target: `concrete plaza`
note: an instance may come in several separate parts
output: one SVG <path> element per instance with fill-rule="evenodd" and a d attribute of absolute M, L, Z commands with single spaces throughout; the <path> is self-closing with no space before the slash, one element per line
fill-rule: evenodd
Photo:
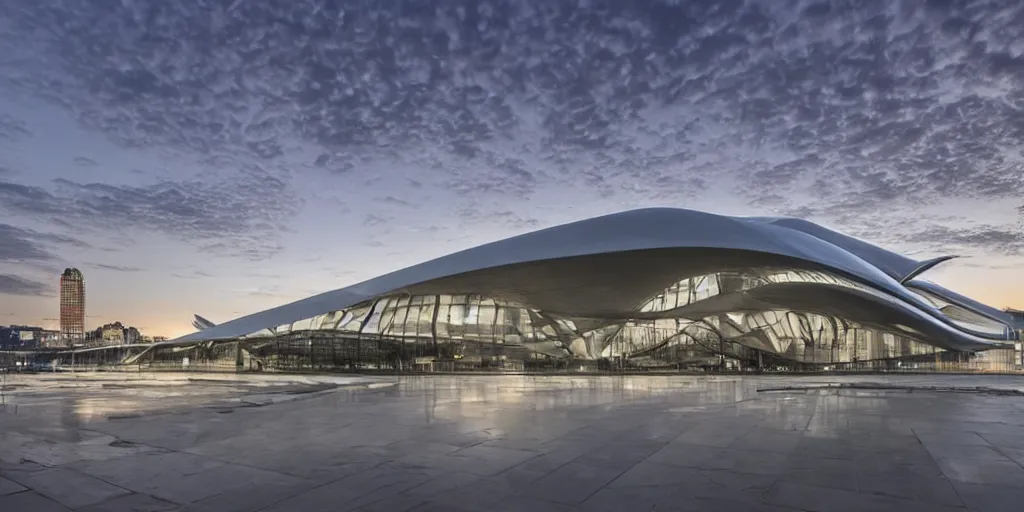
<path fill-rule="evenodd" d="M 620 377 L 438 376 L 391 378 L 330 377 L 310 378 L 228 376 L 217 380 L 170 377 L 68 376 L 8 376 L 0 422 L 0 509 L 4 511 L 418 511 L 634 511 L 1017 511 L 1024 502 L 1024 396 L 993 391 L 1024 389 L 1024 378 L 959 376 L 743 377 L 624 376 Z M 870 383 L 862 388 L 822 388 L 835 383 Z M 757 391 L 786 385 L 807 386 L 809 390 Z M 923 389 L 935 386 L 961 388 L 941 391 Z"/>

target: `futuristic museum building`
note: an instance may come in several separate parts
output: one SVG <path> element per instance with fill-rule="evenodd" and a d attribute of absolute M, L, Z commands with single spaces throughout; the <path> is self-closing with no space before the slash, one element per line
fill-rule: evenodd
<path fill-rule="evenodd" d="M 683 209 L 657 208 L 622 212 L 549 228 L 472 248 L 339 289 L 219 324 L 196 316 L 197 332 L 135 353 L 125 363 L 181 358 L 181 354 L 226 361 L 248 369 L 331 368 L 410 370 L 466 369 L 594 368 L 787 367 L 935 363 L 991 349 L 1013 350 L 1018 328 L 1013 317 L 918 277 L 950 256 L 918 261 L 797 218 L 730 217 Z"/>

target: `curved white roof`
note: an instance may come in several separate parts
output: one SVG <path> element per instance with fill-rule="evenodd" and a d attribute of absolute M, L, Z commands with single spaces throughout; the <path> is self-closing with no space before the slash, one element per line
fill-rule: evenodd
<path fill-rule="evenodd" d="M 953 333 L 966 336 L 971 344 L 988 342 L 955 328 L 938 310 L 902 285 L 900 281 L 928 263 L 914 260 L 803 220 L 787 218 L 731 217 L 684 209 L 651 208 L 623 212 L 552 227 L 464 250 L 387 274 L 344 288 L 328 292 L 216 325 L 172 341 L 177 342 L 233 338 L 337 310 L 417 284 L 474 271 L 527 262 L 642 250 L 699 248 L 748 251 L 792 258 L 828 268 L 872 287 L 944 325 Z"/>

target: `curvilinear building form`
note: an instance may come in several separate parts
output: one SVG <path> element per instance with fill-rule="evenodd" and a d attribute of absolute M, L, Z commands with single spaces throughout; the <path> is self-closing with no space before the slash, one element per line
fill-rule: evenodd
<path fill-rule="evenodd" d="M 232 343 L 238 364 L 253 367 L 325 366 L 372 369 L 439 368 L 511 368 L 587 366 L 639 367 L 852 365 L 872 361 L 938 361 L 996 348 L 1013 350 L 1016 333 L 1009 315 L 918 277 L 953 256 L 918 261 L 797 218 L 729 217 L 682 209 L 657 208 L 629 211 L 553 227 L 469 249 L 346 287 L 219 324 L 197 317 L 195 333 L 156 346 L 149 354 L 192 346 L 215 351 L 218 344 Z"/>

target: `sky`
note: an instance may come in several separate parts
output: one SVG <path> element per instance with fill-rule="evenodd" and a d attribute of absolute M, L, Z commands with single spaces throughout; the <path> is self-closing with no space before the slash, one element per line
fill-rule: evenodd
<path fill-rule="evenodd" d="M 926 278 L 996 307 L 1024 307 L 1024 8 L 1020 1 L 595 0 L 435 1 L 355 0 L 5 0 L 0 3 L 0 323 L 57 326 L 59 273 L 66 267 L 79 267 L 86 278 L 88 328 L 119 320 L 152 335 L 186 335 L 194 312 L 218 323 L 469 247 L 556 224 L 634 208 L 667 205 L 733 215 L 778 215 L 804 218 L 918 259 L 950 254 L 963 256 L 926 273 Z"/>

